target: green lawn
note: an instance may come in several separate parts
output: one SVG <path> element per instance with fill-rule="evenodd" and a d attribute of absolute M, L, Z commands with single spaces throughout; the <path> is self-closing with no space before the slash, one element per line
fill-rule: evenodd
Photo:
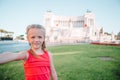
<path fill-rule="evenodd" d="M 108 46 L 96 45 L 83 44 L 79 45 L 68 45 L 60 46 L 48 47 L 49 51 L 53 54 L 54 59 L 54 63 L 58 76 L 59 80 L 120 80 L 120 46 Z M 19 62 L 12 62 L 7 64 L 1 65 L 0 66 L 0 80 L 24 80 L 24 74 L 23 70 L 22 61 L 17 61 Z"/>

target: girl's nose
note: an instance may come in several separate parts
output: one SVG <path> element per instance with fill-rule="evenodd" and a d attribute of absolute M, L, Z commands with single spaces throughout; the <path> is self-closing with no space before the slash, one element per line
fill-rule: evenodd
<path fill-rule="evenodd" d="M 35 38 L 35 41 L 39 41 L 39 38 Z"/>

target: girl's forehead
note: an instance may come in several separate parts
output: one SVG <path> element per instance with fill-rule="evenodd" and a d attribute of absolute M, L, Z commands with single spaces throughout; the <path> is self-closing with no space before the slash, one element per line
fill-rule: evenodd
<path fill-rule="evenodd" d="M 44 35 L 45 34 L 43 30 L 38 28 L 31 28 L 30 30 L 29 28 L 28 34 L 43 34 Z"/>

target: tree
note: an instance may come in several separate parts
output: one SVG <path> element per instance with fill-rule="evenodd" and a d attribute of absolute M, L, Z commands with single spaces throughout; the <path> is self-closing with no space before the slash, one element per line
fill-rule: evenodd
<path fill-rule="evenodd" d="M 120 31 L 117 35 L 117 40 L 120 40 Z"/>
<path fill-rule="evenodd" d="M 102 34 L 103 34 L 103 28 L 101 28 L 99 33 Z"/>
<path fill-rule="evenodd" d="M 20 35 L 15 38 L 18 40 L 24 40 L 24 35 Z"/>

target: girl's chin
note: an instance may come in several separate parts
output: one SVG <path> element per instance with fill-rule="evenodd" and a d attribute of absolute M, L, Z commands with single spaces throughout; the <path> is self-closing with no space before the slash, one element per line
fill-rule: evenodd
<path fill-rule="evenodd" d="M 37 50 L 37 49 L 41 49 L 39 48 L 33 48 Z"/>
<path fill-rule="evenodd" d="M 40 49 L 42 47 L 36 46 L 32 47 L 35 49 Z"/>

